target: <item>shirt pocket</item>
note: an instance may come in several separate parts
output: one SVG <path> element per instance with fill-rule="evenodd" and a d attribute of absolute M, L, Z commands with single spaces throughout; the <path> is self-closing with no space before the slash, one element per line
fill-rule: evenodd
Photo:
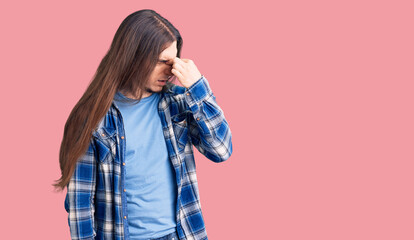
<path fill-rule="evenodd" d="M 117 135 L 116 129 L 112 128 L 97 128 L 93 135 L 95 137 L 97 156 L 97 161 L 103 163 L 109 163 L 113 162 L 116 156 L 117 146 Z"/>
<path fill-rule="evenodd" d="M 178 145 L 180 151 L 183 151 L 188 141 L 188 120 L 189 114 L 188 116 L 188 111 L 185 111 L 180 113 L 173 116 L 172 116 L 171 120 L 172 120 L 173 129 Z"/>

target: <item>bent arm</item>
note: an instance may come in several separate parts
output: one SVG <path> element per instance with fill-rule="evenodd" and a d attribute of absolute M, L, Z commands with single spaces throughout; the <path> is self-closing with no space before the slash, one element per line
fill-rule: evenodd
<path fill-rule="evenodd" d="M 94 200 L 95 194 L 96 172 L 96 168 L 95 147 L 92 140 L 86 152 L 83 156 L 82 155 L 76 164 L 75 170 L 67 187 L 67 192 L 65 200 L 65 208 L 68 213 L 68 222 L 70 229 L 71 240 L 90 240 L 95 239 L 96 233 L 94 229 Z"/>
<path fill-rule="evenodd" d="M 189 131 L 193 145 L 198 149 L 198 151 L 211 160 L 215 162 L 221 162 L 226 160 L 232 155 L 232 135 L 228 123 L 225 118 L 224 113 L 218 105 L 206 78 L 203 75 L 201 78 L 186 90 L 184 94 L 186 103 L 187 103 L 192 113 L 192 117 L 189 117 Z"/>

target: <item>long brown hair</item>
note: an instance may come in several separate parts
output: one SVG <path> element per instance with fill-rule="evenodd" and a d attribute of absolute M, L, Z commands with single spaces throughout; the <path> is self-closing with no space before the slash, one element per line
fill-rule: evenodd
<path fill-rule="evenodd" d="M 167 20 L 151 9 L 144 9 L 135 12 L 126 17 L 120 25 L 115 35 L 109 50 L 103 58 L 93 78 L 85 92 L 78 102 L 71 111 L 64 128 L 64 133 L 60 148 L 59 159 L 61 173 L 61 177 L 52 185 L 59 191 L 64 190 L 74 172 L 75 167 L 78 160 L 87 150 L 90 143 L 93 131 L 99 122 L 107 112 L 117 91 L 121 90 L 130 93 L 138 93 L 138 101 L 142 98 L 145 87 L 151 73 L 158 62 L 160 53 L 172 43 L 177 40 L 177 57 L 180 57 L 182 45 L 182 39 L 178 30 Z M 163 92 L 172 85 L 169 83 L 163 87 Z"/>

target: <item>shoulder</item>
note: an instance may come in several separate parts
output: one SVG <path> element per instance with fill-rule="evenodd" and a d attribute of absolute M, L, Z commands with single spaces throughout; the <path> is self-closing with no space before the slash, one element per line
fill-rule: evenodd
<path fill-rule="evenodd" d="M 98 122 L 94 129 L 93 128 L 92 135 L 94 136 L 98 136 L 102 134 L 103 129 L 107 130 L 108 132 L 106 133 L 113 132 L 117 127 L 118 120 L 119 114 L 119 110 L 114 102 L 112 102 L 112 103 L 107 111 L 104 115 Z"/>

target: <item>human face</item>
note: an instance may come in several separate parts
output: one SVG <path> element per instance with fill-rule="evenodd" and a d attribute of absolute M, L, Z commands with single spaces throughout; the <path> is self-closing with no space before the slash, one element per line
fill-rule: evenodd
<path fill-rule="evenodd" d="M 166 83 L 169 78 L 173 76 L 171 72 L 172 67 L 171 63 L 167 64 L 167 61 L 176 57 L 177 53 L 177 43 L 175 40 L 172 44 L 163 51 L 161 53 L 159 57 L 158 62 L 156 66 L 150 75 L 150 78 L 146 86 L 147 91 L 144 93 L 143 97 L 149 96 L 154 92 L 161 92 L 163 87 Z"/>

